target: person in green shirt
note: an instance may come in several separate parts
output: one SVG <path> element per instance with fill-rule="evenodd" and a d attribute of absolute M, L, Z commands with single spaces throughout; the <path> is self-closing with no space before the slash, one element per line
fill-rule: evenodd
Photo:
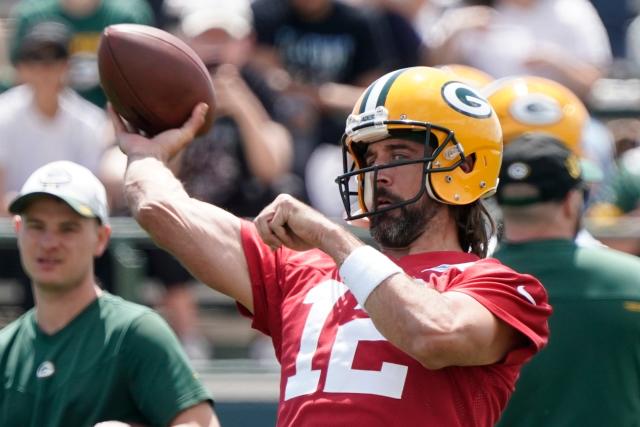
<path fill-rule="evenodd" d="M 523 368 L 514 393 L 499 423 L 499 427 L 627 426 L 638 425 L 640 416 L 640 258 L 605 247 L 581 246 L 574 241 L 582 217 L 585 185 L 582 180 L 580 163 L 561 141 L 541 134 L 530 134 L 517 139 L 505 147 L 497 198 L 504 215 L 505 236 L 494 256 L 509 267 L 537 277 L 546 288 L 554 311 L 549 321 L 550 337 L 548 346 Z M 518 291 L 526 297 L 525 287 L 517 287 Z"/>
<path fill-rule="evenodd" d="M 174 334 L 158 314 L 146 307 L 125 301 L 100 289 L 94 278 L 93 260 L 105 251 L 111 232 L 104 186 L 88 169 L 70 161 L 56 161 L 39 168 L 29 177 L 9 208 L 15 216 L 15 226 L 21 261 L 31 280 L 36 306 L 0 331 L 0 425 L 8 427 L 102 426 L 218 426 L 210 397 L 190 365 Z"/>
<path fill-rule="evenodd" d="M 147 2 L 143 0 L 38 0 L 20 2 L 11 13 L 13 19 L 16 23 L 15 30 L 11 38 L 10 53 L 12 61 L 16 60 L 22 40 L 29 29 L 41 21 L 57 21 L 62 23 L 70 29 L 73 35 L 70 47 L 70 62 L 69 85 L 86 99 L 102 108 L 106 107 L 106 97 L 100 86 L 97 62 L 97 52 L 102 30 L 111 24 L 130 23 L 149 25 L 153 24 L 153 14 Z"/>

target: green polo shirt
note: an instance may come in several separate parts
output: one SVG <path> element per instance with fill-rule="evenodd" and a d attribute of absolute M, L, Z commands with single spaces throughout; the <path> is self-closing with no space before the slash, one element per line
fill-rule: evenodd
<path fill-rule="evenodd" d="M 494 256 L 517 271 L 534 275 L 540 280 L 547 290 L 553 313 L 549 321 L 550 343 L 523 368 L 514 393 L 510 400 L 498 426 L 538 427 L 543 426 L 566 427 L 638 426 L 640 422 L 640 258 L 607 248 L 579 247 L 571 240 L 542 240 L 519 244 L 502 244 Z"/>
<path fill-rule="evenodd" d="M 151 426 L 165 426 L 181 411 L 211 398 L 192 369 L 177 339 L 164 320 L 149 308 L 126 301 L 105 292 L 61 330 L 50 336 L 39 329 L 35 319 L 35 310 L 31 310 L 0 331 L 0 370 L 2 385 L 0 389 L 0 426 L 8 427 L 92 426 L 97 422 L 112 420 L 140 423 Z"/>

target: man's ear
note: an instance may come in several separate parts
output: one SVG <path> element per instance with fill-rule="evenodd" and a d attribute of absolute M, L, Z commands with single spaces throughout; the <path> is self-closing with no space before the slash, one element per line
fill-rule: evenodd
<path fill-rule="evenodd" d="M 100 225 L 97 229 L 98 237 L 98 241 L 94 253 L 94 257 L 98 257 L 102 256 L 108 245 L 110 238 L 112 230 L 110 225 Z"/>

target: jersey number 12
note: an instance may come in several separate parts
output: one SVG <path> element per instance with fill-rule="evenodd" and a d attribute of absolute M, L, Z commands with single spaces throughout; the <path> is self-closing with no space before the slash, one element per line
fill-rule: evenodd
<path fill-rule="evenodd" d="M 408 369 L 407 366 L 387 362 L 383 362 L 380 371 L 351 369 L 357 346 L 359 341 L 380 341 L 385 339 L 375 327 L 369 317 L 352 320 L 338 327 L 337 334 L 331 352 L 323 391 L 329 393 L 358 393 L 379 395 L 399 399 L 402 394 Z M 296 358 L 296 374 L 287 377 L 284 400 L 313 393 L 318 389 L 321 371 L 317 369 L 312 369 L 312 360 L 317 349 L 323 327 L 335 304 L 347 291 L 347 286 L 335 280 L 327 280 L 311 289 L 302 303 L 312 305 L 305 323 L 300 342 L 300 350 Z"/>

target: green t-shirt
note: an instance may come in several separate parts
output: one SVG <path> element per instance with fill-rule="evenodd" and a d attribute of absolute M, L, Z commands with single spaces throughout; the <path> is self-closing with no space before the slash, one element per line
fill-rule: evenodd
<path fill-rule="evenodd" d="M 33 309 L 0 331 L 0 371 L 2 383 L 0 390 L 0 426 L 7 427 L 91 426 L 100 421 L 116 420 L 154 426 L 165 426 L 181 411 L 211 398 L 192 369 L 177 339 L 164 320 L 149 308 L 125 301 L 119 297 L 104 293 L 61 330 L 52 335 L 47 335 L 38 328 Z"/>
<path fill-rule="evenodd" d="M 499 423 L 499 427 L 542 427 L 636 426 L 640 425 L 640 260 L 634 256 L 607 248 L 579 247 L 570 240 L 543 240 L 519 244 L 503 244 L 494 255 L 499 260 L 519 272 L 531 274 L 538 278 L 547 290 L 553 313 L 549 321 L 550 343 L 523 368 L 515 390 Z"/>
<path fill-rule="evenodd" d="M 27 30 L 38 22 L 54 20 L 66 24 L 73 34 L 70 48 L 71 56 L 70 61 L 69 84 L 84 97 L 100 107 L 104 107 L 106 103 L 106 98 L 99 84 L 99 77 L 97 63 L 97 52 L 102 31 L 109 25 L 123 23 L 131 23 L 151 25 L 153 17 L 150 7 L 146 1 L 138 0 L 103 0 L 97 10 L 89 16 L 80 17 L 71 15 L 64 11 L 60 5 L 60 0 L 39 0 L 22 2 L 13 13 L 16 23 L 16 30 L 11 42 L 11 58 L 15 62 L 19 45 Z"/>

